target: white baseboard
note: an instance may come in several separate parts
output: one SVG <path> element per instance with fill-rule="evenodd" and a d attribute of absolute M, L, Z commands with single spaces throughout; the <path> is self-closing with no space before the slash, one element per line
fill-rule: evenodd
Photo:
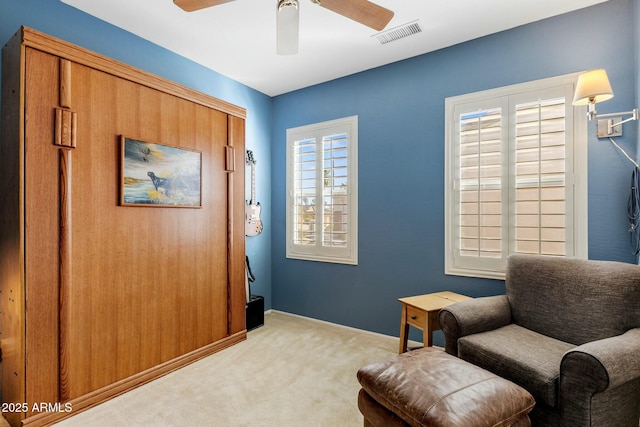
<path fill-rule="evenodd" d="M 362 333 L 369 334 L 373 336 L 385 338 L 391 340 L 398 342 L 399 337 L 392 336 L 384 334 L 357 328 L 335 323 L 317 319 L 305 316 L 278 310 L 272 309 L 265 311 L 265 315 L 272 312 L 285 315 L 304 319 L 315 322 L 333 326 Z M 408 347 L 421 347 L 423 343 L 409 340 L 408 343 Z"/>

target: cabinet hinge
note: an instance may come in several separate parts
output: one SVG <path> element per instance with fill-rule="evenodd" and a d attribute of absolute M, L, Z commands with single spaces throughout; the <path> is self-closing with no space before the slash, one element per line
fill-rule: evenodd
<path fill-rule="evenodd" d="M 230 146 L 226 145 L 228 146 L 225 146 L 225 169 L 227 172 L 231 172 L 235 171 L 235 152 L 234 147 Z"/>
<path fill-rule="evenodd" d="M 54 145 L 66 148 L 76 148 L 77 118 L 77 113 L 71 111 L 67 109 L 57 108 L 55 110 L 55 120 Z"/>

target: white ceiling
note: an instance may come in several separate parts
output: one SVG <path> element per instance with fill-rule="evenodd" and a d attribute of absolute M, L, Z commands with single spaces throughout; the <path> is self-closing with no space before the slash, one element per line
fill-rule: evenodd
<path fill-rule="evenodd" d="M 378 32 L 314 4 L 309 0 L 300 0 L 300 32 L 299 51 L 298 55 L 276 56 L 276 0 L 238 0 L 187 14 L 170 0 L 60 0 L 72 6 L 150 41 L 270 96 L 277 95 L 439 49 L 490 34 L 606 1 L 602 0 L 373 0 L 377 4 L 394 11 L 395 15 L 385 31 L 417 20 L 422 29 L 420 33 L 382 46 L 375 36 Z"/>

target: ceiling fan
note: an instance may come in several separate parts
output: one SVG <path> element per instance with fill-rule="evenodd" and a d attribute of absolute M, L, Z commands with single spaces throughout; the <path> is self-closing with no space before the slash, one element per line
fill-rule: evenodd
<path fill-rule="evenodd" d="M 311 0 L 311 2 L 381 32 L 393 17 L 394 12 L 371 2 L 367 0 Z M 299 13 L 298 0 L 277 0 L 277 53 L 281 55 L 294 54 L 298 52 Z M 226 3 L 234 0 L 173 0 L 175 4 L 184 10 L 190 12 Z"/>

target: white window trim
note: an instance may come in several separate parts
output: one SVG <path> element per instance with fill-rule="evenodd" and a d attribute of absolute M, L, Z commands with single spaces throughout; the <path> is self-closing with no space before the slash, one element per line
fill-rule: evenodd
<path fill-rule="evenodd" d="M 287 197 L 286 206 L 286 258 L 355 265 L 358 265 L 358 116 L 351 116 L 339 119 L 287 129 L 286 134 L 287 147 L 286 186 Z M 347 248 L 308 247 L 293 244 L 293 207 L 294 199 L 293 176 L 293 160 L 294 153 L 292 148 L 295 141 L 311 136 L 335 134 L 344 131 L 349 135 L 347 169 L 349 190 L 348 203 L 349 214 L 347 218 L 348 236 L 348 243 Z"/>
<path fill-rule="evenodd" d="M 454 111 L 456 105 L 464 103 L 479 102 L 483 100 L 567 85 L 567 101 L 571 102 L 579 72 L 518 84 L 452 97 L 445 99 L 445 246 L 445 274 L 472 277 L 478 277 L 496 279 L 505 279 L 504 269 L 496 271 L 482 269 L 464 268 L 456 267 L 454 261 L 454 244 L 455 234 L 453 216 L 456 210 L 453 205 L 455 176 L 455 137 L 456 133 Z M 566 186 L 573 185 L 573 205 L 568 207 L 567 215 L 571 215 L 573 227 L 573 241 L 567 240 L 567 244 L 572 244 L 573 258 L 587 259 L 588 255 L 588 141 L 587 133 L 588 125 L 585 107 L 573 107 L 573 142 L 572 146 L 573 175 L 567 174 L 566 179 Z"/>

